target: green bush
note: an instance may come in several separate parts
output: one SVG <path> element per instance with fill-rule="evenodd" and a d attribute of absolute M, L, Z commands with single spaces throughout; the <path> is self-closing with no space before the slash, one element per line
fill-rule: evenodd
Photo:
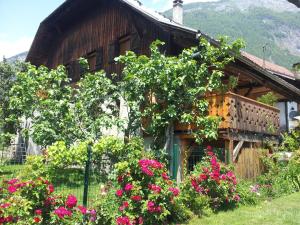
<path fill-rule="evenodd" d="M 252 182 L 246 181 L 240 181 L 237 185 L 237 193 L 238 191 L 240 198 L 240 202 L 238 202 L 242 205 L 256 205 L 259 201 L 261 199 L 261 195 L 259 187 L 259 186 L 260 185 L 252 184 Z"/>
<path fill-rule="evenodd" d="M 100 198 L 97 199 L 94 204 L 94 207 L 97 213 L 97 218 L 95 222 L 98 225 L 109 225 L 114 224 L 118 208 L 117 202 L 117 198 L 115 194 L 116 190 L 113 186 L 114 185 L 108 185 L 104 187 L 103 187 L 101 191 Z"/>
<path fill-rule="evenodd" d="M 22 225 L 39 224 L 67 225 L 82 224 L 92 224 L 95 219 L 95 210 L 89 210 L 82 206 L 77 205 L 77 199 L 74 195 L 62 196 L 55 195 L 54 191 L 54 187 L 47 179 L 40 178 L 33 180 L 22 181 L 16 178 L 6 181 L 1 184 L 0 195 L 0 224 L 18 224 Z M 83 220 L 84 215 L 88 219 L 84 222 Z"/>
<path fill-rule="evenodd" d="M 208 147 L 207 156 L 203 158 L 203 160 L 195 166 L 194 171 L 193 170 L 188 178 L 184 181 L 182 190 L 183 194 L 186 198 L 185 202 L 194 212 L 201 209 L 202 204 L 205 206 L 206 199 L 201 197 L 204 196 L 208 197 L 210 206 L 213 210 L 226 209 L 236 206 L 240 199 L 240 197 L 236 189 L 236 185 L 237 183 L 235 175 L 231 169 L 227 166 L 219 162 L 217 158 L 211 150 L 211 147 Z"/>
<path fill-rule="evenodd" d="M 283 134 L 283 141 L 280 146 L 279 149 L 281 151 L 295 152 L 296 151 L 300 149 L 300 131 L 298 130 L 294 130 L 289 134 L 287 133 Z"/>

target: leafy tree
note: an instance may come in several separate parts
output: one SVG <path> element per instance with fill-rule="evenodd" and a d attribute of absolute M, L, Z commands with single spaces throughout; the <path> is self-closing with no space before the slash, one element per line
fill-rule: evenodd
<path fill-rule="evenodd" d="M 211 45 L 206 39 L 201 39 L 198 48 L 185 49 L 178 57 L 162 55 L 158 48 L 165 43 L 158 41 L 154 42 L 151 46 L 151 53 L 149 57 L 144 55 L 138 56 L 133 52 L 129 51 L 125 56 L 120 56 L 116 60 L 124 64 L 122 86 L 123 96 L 129 107 L 127 133 L 128 136 L 135 134 L 137 130 L 141 130 L 154 138 L 155 147 L 160 148 L 168 142 L 165 134 L 173 131 L 174 123 L 178 123 L 195 124 L 196 128 L 193 133 L 197 140 L 200 141 L 204 138 L 216 138 L 219 118 L 208 115 L 208 101 L 204 98 L 209 93 L 227 89 L 225 85 L 221 83 L 224 76 L 223 70 L 226 65 L 234 60 L 234 54 L 243 46 L 243 42 L 239 40 L 228 46 L 226 38 L 220 38 L 218 47 Z M 194 58 L 196 50 L 200 53 L 197 59 Z"/>
<path fill-rule="evenodd" d="M 14 133 L 16 129 L 16 124 L 6 119 L 10 116 L 11 112 L 9 108 L 9 96 L 8 94 L 13 85 L 15 81 L 17 71 L 21 69 L 23 64 L 21 62 L 17 62 L 12 64 L 8 63 L 5 59 L 0 63 L 0 145 L 3 144 L 8 144 L 10 140 L 11 136 L 10 137 L 9 133 Z"/>
<path fill-rule="evenodd" d="M 84 72 L 83 78 L 76 84 L 74 89 L 70 84 L 70 79 L 64 66 L 59 66 L 55 69 L 49 69 L 43 66 L 38 67 L 28 64 L 23 72 L 18 73 L 15 83 L 12 88 L 10 93 L 11 97 L 10 102 L 10 107 L 13 112 L 11 119 L 21 124 L 22 120 L 30 121 L 30 126 L 22 129 L 22 132 L 31 136 L 36 143 L 43 146 L 47 146 L 57 141 L 65 141 L 68 145 L 77 140 L 95 139 L 100 136 L 103 129 L 111 127 L 118 122 L 116 118 L 118 110 L 116 103 L 117 96 L 116 87 L 103 71 L 92 73 L 88 72 L 88 62 L 81 58 L 80 63 Z"/>

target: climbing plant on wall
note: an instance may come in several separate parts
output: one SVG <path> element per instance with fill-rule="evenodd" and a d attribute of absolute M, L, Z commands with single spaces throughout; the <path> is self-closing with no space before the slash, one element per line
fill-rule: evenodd
<path fill-rule="evenodd" d="M 139 56 L 130 51 L 123 56 L 118 57 L 116 60 L 124 64 L 122 85 L 123 95 L 130 109 L 128 116 L 127 134 L 132 135 L 136 130 L 141 130 L 145 133 L 154 137 L 156 147 L 160 147 L 165 141 L 165 133 L 175 122 L 189 124 L 193 123 L 198 129 L 193 130 L 193 133 L 199 143 L 203 138 L 216 138 L 219 119 L 208 115 L 208 103 L 205 97 L 208 93 L 224 90 L 229 86 L 223 84 L 222 81 L 224 74 L 223 70 L 226 65 L 234 60 L 234 55 L 244 46 L 241 40 L 234 41 L 232 44 L 228 44 L 226 38 L 220 38 L 218 47 L 211 44 L 206 39 L 201 39 L 198 47 L 186 49 L 177 57 L 173 56 L 167 56 L 161 53 L 159 49 L 164 43 L 156 40 L 150 47 L 151 52 L 150 56 L 143 55 Z M 195 59 L 195 52 L 199 52 L 198 57 Z"/>

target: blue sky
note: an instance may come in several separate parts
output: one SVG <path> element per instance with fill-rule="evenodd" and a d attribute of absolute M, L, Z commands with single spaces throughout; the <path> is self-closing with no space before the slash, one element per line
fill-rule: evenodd
<path fill-rule="evenodd" d="M 65 1 L 63 0 L 0 0 L 0 61 L 3 56 L 10 57 L 14 55 L 28 50 L 29 49 L 40 22 L 45 18 L 56 8 Z M 143 4 L 152 9 L 159 11 L 163 11 L 172 7 L 172 0 L 140 0 Z M 195 2 L 212 1 L 214 0 L 184 0 L 185 3 Z"/>

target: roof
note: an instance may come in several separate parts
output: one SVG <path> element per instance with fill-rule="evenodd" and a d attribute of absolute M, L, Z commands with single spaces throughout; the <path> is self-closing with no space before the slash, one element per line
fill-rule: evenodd
<path fill-rule="evenodd" d="M 71 20 L 72 22 L 71 14 L 79 17 L 86 11 L 100 3 L 108 0 L 67 0 L 61 5 L 43 21 L 41 23 L 26 60 L 33 59 L 39 62 L 39 56 L 47 57 L 47 48 L 50 48 L 49 43 L 53 42 L 55 32 L 59 32 L 54 24 L 59 23 L 63 23 L 66 27 Z M 258 76 L 264 77 L 272 81 L 278 86 L 282 87 L 289 96 L 293 96 L 300 101 L 300 89 L 282 79 L 279 76 L 295 80 L 295 76 L 292 72 L 285 68 L 267 61 L 265 61 L 257 57 L 246 52 L 242 52 L 241 56 L 236 59 L 255 70 Z M 190 34 L 195 35 L 195 39 L 201 36 L 205 38 L 210 42 L 216 45 L 219 45 L 217 41 L 209 36 L 200 32 L 200 31 L 184 26 L 175 22 L 156 12 L 145 7 L 137 0 L 115 0 L 126 5 L 138 13 L 144 16 L 148 19 L 160 25 L 169 27 L 169 28 L 182 31 Z M 87 4 L 88 1 L 91 4 Z"/>
<path fill-rule="evenodd" d="M 247 52 L 243 51 L 242 50 L 242 55 L 257 65 L 261 67 L 274 74 L 287 78 L 295 80 L 295 74 L 288 69 L 286 68 L 262 59 Z"/>
<path fill-rule="evenodd" d="M 160 22 L 162 24 L 174 27 L 174 28 L 189 32 L 197 34 L 199 31 L 195 29 L 179 24 L 161 14 L 146 7 L 138 1 L 134 0 L 119 0 L 119 1 L 124 3 L 131 7 L 133 9 L 156 22 Z"/>

